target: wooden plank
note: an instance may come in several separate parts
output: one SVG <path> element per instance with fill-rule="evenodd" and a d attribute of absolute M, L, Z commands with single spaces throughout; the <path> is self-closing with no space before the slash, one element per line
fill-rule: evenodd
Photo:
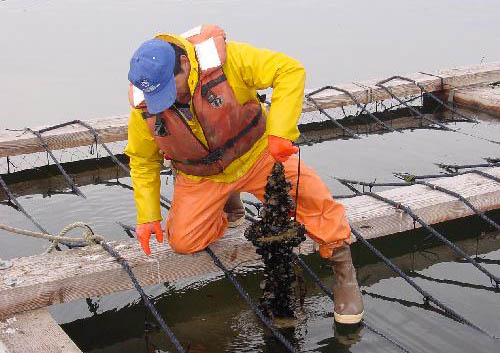
<path fill-rule="evenodd" d="M 500 61 L 487 64 L 447 69 L 426 73 L 412 73 L 404 75 L 400 75 L 414 80 L 420 84 L 428 91 L 439 91 L 445 89 L 463 87 L 480 83 L 488 83 L 500 80 Z M 391 97 L 385 90 L 375 85 L 383 79 L 374 79 L 370 80 L 341 85 L 337 86 L 350 92 L 361 102 L 365 103 L 383 100 Z M 345 94 L 337 91 L 327 90 L 313 96 L 323 109 L 334 108 L 346 105 L 352 105 L 352 100 Z M 394 95 L 401 96 L 416 94 L 420 94 L 420 89 L 410 82 L 398 80 L 393 80 L 384 85 L 389 88 Z M 305 101 L 303 108 L 304 112 L 317 110 L 312 103 Z M 309 93 L 314 90 L 308 90 Z"/>
<path fill-rule="evenodd" d="M 470 66 L 465 66 L 454 68 L 443 69 L 431 73 L 443 79 L 443 90 L 462 87 L 484 83 L 491 83 L 500 80 L 500 62 L 490 62 L 492 63 L 487 63 Z"/>
<path fill-rule="evenodd" d="M 459 89 L 452 92 L 453 101 L 460 105 L 478 109 L 492 113 L 496 115 L 500 115 L 500 86 L 495 86 L 481 85 L 483 86 Z"/>
<path fill-rule="evenodd" d="M 94 135 L 86 128 L 78 124 L 74 124 L 46 132 L 42 134 L 50 149 L 54 150 L 89 145 L 95 143 Z M 0 157 L 12 156 L 45 151 L 37 137 L 28 132 L 3 129 L 0 132 Z M 96 130 L 103 142 L 109 142 L 122 141 L 127 139 L 127 125 L 128 117 L 123 116 L 121 117 L 111 117 L 89 120 L 85 121 Z M 37 131 L 47 126 L 36 127 Z"/>
<path fill-rule="evenodd" d="M 313 143 L 328 140 L 338 139 L 347 137 L 344 130 L 339 128 L 329 121 L 325 121 L 320 123 L 312 123 L 299 126 L 299 129 L 306 140 Z M 432 124 L 432 122 L 409 116 L 403 116 L 394 119 L 384 120 L 384 123 L 397 130 L 414 129 L 425 128 Z M 354 125 L 346 119 L 344 120 L 348 123 L 342 125 L 348 128 L 359 134 L 376 134 L 391 132 L 373 120 L 368 120 L 368 123 Z M 423 114 L 430 118 L 434 118 L 434 116 L 430 114 Z M 341 125 L 344 122 L 340 121 Z"/>
<path fill-rule="evenodd" d="M 436 91 L 445 89 L 462 87 L 479 83 L 487 83 L 500 80 L 500 62 L 450 69 L 427 73 L 412 73 L 403 76 L 413 79 L 422 85 L 429 91 Z M 0 132 L 0 157 L 13 156 L 17 155 L 44 151 L 38 139 L 28 132 L 7 130 L 3 128 Z M 73 125 L 44 133 L 43 135 L 50 149 L 54 150 L 87 145 L 94 143 L 94 137 L 87 129 L 79 125 Z M 103 142 L 123 141 L 127 139 L 127 117 L 112 117 L 86 121 L 98 131 Z M 382 79 L 377 79 L 354 83 L 345 84 L 337 86 L 349 91 L 361 102 L 365 103 L 383 100 L 391 97 L 388 93 L 375 84 Z M 346 94 L 336 91 L 326 90 L 313 96 L 322 109 L 333 108 L 354 104 Z M 410 82 L 398 80 L 393 80 L 385 85 L 397 96 L 403 96 L 420 93 L 420 89 Z M 310 112 L 318 109 L 306 99 L 303 106 L 303 112 Z"/>
<path fill-rule="evenodd" d="M 0 353 L 83 353 L 53 319 L 49 312 L 44 308 L 10 317 L 0 323 Z"/>
<path fill-rule="evenodd" d="M 388 99 L 392 97 L 382 88 L 375 85 L 383 79 L 375 79 L 338 86 L 338 87 L 348 91 L 361 103 L 368 103 Z M 349 96 L 342 92 L 326 90 L 313 96 L 314 100 L 324 109 L 335 108 L 342 106 L 353 105 L 353 102 Z M 395 96 L 403 96 L 421 93 L 420 89 L 413 83 L 406 81 L 396 79 L 384 84 Z M 420 84 L 428 91 L 435 91 L 441 89 L 441 80 L 437 77 L 416 73 L 402 75 L 413 80 Z M 303 112 L 307 112 L 317 110 L 311 102 L 304 101 Z"/>
<path fill-rule="evenodd" d="M 99 245 L 51 254 L 12 259 L 13 267 L 0 271 L 0 317 L 6 317 L 18 312 L 25 311 L 82 298 L 102 295 L 132 288 L 130 280 L 120 266 Z M 220 272 L 205 252 L 190 255 L 180 255 L 175 253 L 166 245 L 159 245 L 152 241 L 152 254 L 150 258 L 145 257 L 136 240 L 110 242 L 123 257 L 127 259 L 142 285 L 148 285 Z M 369 239 L 412 229 L 414 225 L 412 219 L 387 204 L 367 196 L 361 196 L 341 201 L 345 205 L 349 221 Z M 457 219 L 474 213 L 460 201 L 453 197 L 421 185 L 415 185 L 384 191 L 379 194 L 409 206 L 423 219 L 430 224 Z M 436 184 L 455 191 L 467 198 L 474 206 L 483 211 L 500 208 L 500 184 L 493 181 L 474 174 L 467 174 L 449 178 L 434 180 Z M 258 263 L 257 256 L 252 245 L 243 238 L 243 227 L 229 231 L 224 238 L 211 245 L 212 249 L 229 268 L 247 261 L 246 265 Z M 313 242 L 309 240 L 301 245 L 301 251 L 306 254 L 313 252 Z M 500 168 L 492 168 L 487 172 L 500 177 Z M 7 285 L 13 279 L 18 279 L 18 284 L 14 286 Z"/>

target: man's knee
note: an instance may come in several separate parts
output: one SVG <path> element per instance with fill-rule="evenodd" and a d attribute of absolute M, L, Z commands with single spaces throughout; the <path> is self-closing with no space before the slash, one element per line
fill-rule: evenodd
<path fill-rule="evenodd" d="M 190 234 L 182 234 L 182 232 L 177 231 L 175 232 L 168 232 L 168 241 L 170 246 L 174 252 L 182 254 L 190 254 L 198 251 L 190 239 Z"/>
<path fill-rule="evenodd" d="M 227 227 L 227 218 L 222 216 L 222 213 L 220 219 L 214 221 L 201 224 L 201 225 L 190 230 L 186 230 L 187 226 L 181 227 L 167 227 L 167 232 L 169 245 L 176 253 L 185 254 L 191 254 L 205 249 L 209 245 L 221 237 L 224 233 L 224 231 Z"/>

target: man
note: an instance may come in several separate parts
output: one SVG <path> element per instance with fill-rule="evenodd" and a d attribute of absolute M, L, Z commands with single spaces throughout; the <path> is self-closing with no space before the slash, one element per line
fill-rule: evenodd
<path fill-rule="evenodd" d="M 149 240 L 153 231 L 159 243 L 163 241 L 159 200 L 160 190 L 160 170 L 164 159 L 170 160 L 177 171 L 173 200 L 166 224 L 166 234 L 170 245 L 177 253 L 188 254 L 202 250 L 222 236 L 230 220 L 236 222 L 245 215 L 238 193 L 247 191 L 263 201 L 264 190 L 271 168 L 276 161 L 283 162 L 286 177 L 292 184 L 292 197 L 298 177 L 298 159 L 294 154 L 299 150 L 291 143 L 299 137 L 297 122 L 301 113 L 306 72 L 298 61 L 282 54 L 231 41 L 226 43 L 225 33 L 217 26 L 202 25 L 181 35 L 161 34 L 141 45 L 131 58 L 128 78 L 131 83 L 129 96 L 132 107 L 129 123 L 128 142 L 125 152 L 129 157 L 137 211 L 137 235 L 145 254 L 150 255 Z M 356 279 L 349 248 L 350 230 L 342 205 L 334 201 L 328 189 L 313 170 L 301 163 L 297 220 L 305 225 L 308 235 L 319 244 L 320 255 L 330 260 L 336 277 L 334 315 L 338 323 L 358 323 L 363 316 L 363 303 Z M 256 90 L 274 88 L 269 113 L 259 101 Z"/>

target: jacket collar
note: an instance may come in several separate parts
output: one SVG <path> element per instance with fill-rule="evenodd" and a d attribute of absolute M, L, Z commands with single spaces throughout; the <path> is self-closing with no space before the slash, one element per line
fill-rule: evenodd
<path fill-rule="evenodd" d="M 185 50 L 187 54 L 188 58 L 190 62 L 191 69 L 188 80 L 188 83 L 192 97 L 199 78 L 199 66 L 198 62 L 196 58 L 194 47 L 188 40 L 178 35 L 172 34 L 160 33 L 155 36 L 156 39 L 161 39 L 173 44 L 177 45 Z"/>

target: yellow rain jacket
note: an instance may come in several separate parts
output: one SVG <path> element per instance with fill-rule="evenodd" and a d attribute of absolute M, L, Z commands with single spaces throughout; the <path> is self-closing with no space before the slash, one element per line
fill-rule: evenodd
<path fill-rule="evenodd" d="M 266 134 L 261 137 L 248 152 L 228 165 L 224 171 L 218 174 L 204 177 L 189 175 L 185 175 L 193 180 L 208 179 L 218 182 L 230 183 L 240 178 L 251 168 L 267 145 L 267 134 L 281 137 L 294 141 L 299 137 L 297 124 L 302 108 L 305 80 L 305 71 L 300 62 L 283 54 L 241 43 L 231 41 L 227 43 L 227 59 L 223 66 L 223 70 L 235 94 L 237 100 L 242 104 L 250 100 L 256 100 L 256 91 L 273 87 L 272 103 L 267 116 Z M 160 201 L 160 173 L 164 158 L 139 110 L 132 107 L 128 124 L 128 143 L 124 152 L 130 157 L 130 166 L 137 212 L 137 224 L 161 220 Z M 180 46 L 186 50 L 191 66 L 188 82 L 192 95 L 198 81 L 198 66 L 193 45 L 181 36 L 167 34 L 160 34 L 155 37 Z M 195 135 L 206 145 L 206 140 L 192 108 L 191 111 L 194 119 L 187 122 Z"/>

